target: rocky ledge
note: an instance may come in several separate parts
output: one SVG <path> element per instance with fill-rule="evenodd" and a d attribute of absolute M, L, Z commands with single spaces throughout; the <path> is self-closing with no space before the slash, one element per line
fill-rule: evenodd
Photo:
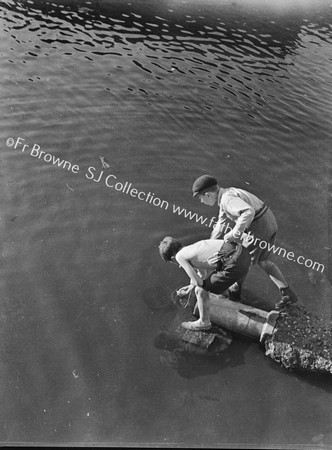
<path fill-rule="evenodd" d="M 308 310 L 302 306 L 291 306 L 284 310 L 278 317 L 274 333 L 266 339 L 264 343 L 267 356 L 280 363 L 288 369 L 298 369 L 313 372 L 332 373 L 332 332 L 331 321 L 327 322 L 324 318 Z"/>

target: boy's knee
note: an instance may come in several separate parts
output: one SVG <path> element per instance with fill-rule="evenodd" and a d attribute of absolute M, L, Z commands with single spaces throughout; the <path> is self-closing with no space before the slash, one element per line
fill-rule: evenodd
<path fill-rule="evenodd" d="M 208 298 L 208 292 L 201 286 L 196 286 L 195 288 L 195 292 L 196 296 L 198 296 L 204 300 L 207 298 Z"/>

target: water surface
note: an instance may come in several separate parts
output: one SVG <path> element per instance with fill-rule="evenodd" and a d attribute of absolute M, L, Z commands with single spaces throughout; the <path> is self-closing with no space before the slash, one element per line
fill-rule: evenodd
<path fill-rule="evenodd" d="M 156 246 L 166 234 L 190 243 L 209 236 L 209 228 L 172 212 L 173 203 L 211 219 L 218 212 L 201 205 L 190 195 L 193 180 L 203 173 L 213 173 L 224 187 L 235 186 L 253 191 L 269 204 L 279 220 L 278 245 L 326 266 L 323 273 L 279 257 L 276 261 L 307 308 L 331 318 L 331 258 L 329 192 L 331 161 L 331 7 L 325 1 L 272 5 L 262 1 L 235 2 L 161 1 L 8 1 L 1 1 L 1 31 L 0 50 L 2 131 L 1 136 L 1 340 L 1 442 L 97 442 L 112 445 L 158 445 L 260 447 L 273 446 L 299 448 L 332 445 L 331 379 L 294 375 L 269 360 L 255 343 L 235 341 L 225 356 L 209 359 L 187 357 L 179 359 L 153 346 L 154 337 L 174 313 L 164 308 L 173 289 L 187 282 L 185 273 L 160 261 Z M 270 311 L 279 294 L 263 273 L 253 268 L 244 291 L 244 302 Z M 161 208 L 105 185 L 108 174 L 114 182 L 129 183 L 138 190 L 169 203 L 169 208 Z M 80 166 L 77 174 L 29 154 L 35 144 L 46 153 Z M 14 148 L 5 144 L 9 137 L 25 139 Z M 111 166 L 102 172 L 101 156 Z M 94 167 L 94 180 L 87 168 Z"/>

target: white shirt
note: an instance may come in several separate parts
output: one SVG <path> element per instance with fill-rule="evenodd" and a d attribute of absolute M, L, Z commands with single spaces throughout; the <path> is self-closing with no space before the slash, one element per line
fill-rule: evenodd
<path fill-rule="evenodd" d="M 232 187 L 225 190 L 220 190 L 218 197 L 218 204 L 220 208 L 218 220 L 210 238 L 216 238 L 223 234 L 224 228 L 228 218 L 229 219 L 236 223 L 233 229 L 233 233 L 240 237 L 245 229 L 249 228 L 256 214 L 264 205 L 263 201 L 254 195 L 242 189 Z"/>

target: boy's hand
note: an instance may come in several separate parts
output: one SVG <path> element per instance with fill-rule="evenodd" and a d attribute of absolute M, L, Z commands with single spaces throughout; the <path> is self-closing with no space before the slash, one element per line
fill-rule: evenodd
<path fill-rule="evenodd" d="M 220 259 L 220 255 L 219 252 L 220 251 L 216 252 L 207 260 L 210 265 L 213 266 L 217 265 Z"/>
<path fill-rule="evenodd" d="M 190 290 L 194 288 L 194 286 L 190 285 L 186 286 L 185 286 L 181 288 L 176 291 L 178 296 L 181 297 L 183 297 L 187 295 L 190 291 Z"/>
<path fill-rule="evenodd" d="M 203 269 L 201 270 L 197 270 L 197 275 L 203 280 L 205 277 L 205 273 L 207 272 Z"/>
<path fill-rule="evenodd" d="M 239 237 L 235 237 L 233 231 L 233 230 L 224 235 L 224 242 L 229 243 L 235 242 L 240 243 L 241 243 L 241 238 Z"/>
<path fill-rule="evenodd" d="M 230 232 L 229 232 L 225 234 L 223 240 L 224 238 L 224 242 L 229 243 L 233 241 L 234 240 L 233 235 L 231 230 Z"/>

